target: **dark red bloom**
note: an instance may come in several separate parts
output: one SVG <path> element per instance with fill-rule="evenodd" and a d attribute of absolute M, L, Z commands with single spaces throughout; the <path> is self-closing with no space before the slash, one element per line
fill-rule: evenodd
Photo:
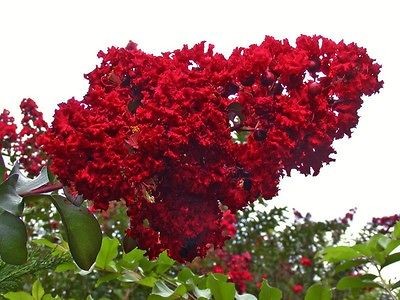
<path fill-rule="evenodd" d="M 3 111 L 0 115 L 0 151 L 3 150 L 9 152 L 11 148 L 11 144 L 15 142 L 17 138 L 16 128 L 17 130 L 17 128 L 14 122 L 14 118 L 10 116 L 10 112 L 7 110 L 3 110 Z"/>
<path fill-rule="evenodd" d="M 124 48 L 111 47 L 107 52 L 99 52 L 102 63 L 86 76 L 91 86 L 81 102 L 73 98 L 58 107 L 51 129 L 39 139 L 52 162 L 51 169 L 64 183 L 93 201 L 96 208 L 105 210 L 111 200 L 125 199 L 131 219 L 131 229 L 127 232 L 154 256 L 168 248 L 173 258 L 184 261 L 205 253 L 209 244 L 222 245 L 227 236 L 222 233 L 226 228 L 220 206 L 225 206 L 233 213 L 260 197 L 269 199 L 277 195 L 279 179 L 294 169 L 304 174 L 318 174 L 321 167 L 334 160 L 331 156 L 335 152 L 332 146 L 333 141 L 351 133 L 358 121 L 357 112 L 362 103 L 361 95 L 369 95 L 381 89 L 382 82 L 378 80 L 380 66 L 367 56 L 366 50 L 353 44 L 337 43 L 320 36 L 300 36 L 295 47 L 286 40 L 279 41 L 269 36 L 259 45 L 235 49 L 229 58 L 214 52 L 212 44 L 206 48 L 204 43 L 156 56 L 142 52 L 133 42 Z M 241 137 L 243 142 L 236 142 L 231 136 Z"/>

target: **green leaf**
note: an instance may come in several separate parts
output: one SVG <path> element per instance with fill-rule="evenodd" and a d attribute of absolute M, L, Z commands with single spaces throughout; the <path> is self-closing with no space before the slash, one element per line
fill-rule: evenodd
<path fill-rule="evenodd" d="M 44 246 L 49 248 L 53 250 L 53 252 L 51 252 L 55 255 L 68 253 L 69 251 L 68 247 L 65 247 L 61 244 L 54 243 L 44 238 L 40 238 L 42 239 L 38 239 L 32 240 L 33 243 L 40 246 Z"/>
<path fill-rule="evenodd" d="M 330 288 L 322 285 L 323 284 L 317 283 L 315 283 L 309 288 L 308 289 L 305 296 L 305 300 L 331 300 L 332 298 L 332 294 Z"/>
<path fill-rule="evenodd" d="M 54 297 L 53 298 L 51 294 L 45 294 L 42 298 L 42 300 L 60 300 L 62 299 L 58 296 Z"/>
<path fill-rule="evenodd" d="M 3 156 L 0 153 L 0 181 L 2 181 L 7 170 L 7 169 L 4 162 Z"/>
<path fill-rule="evenodd" d="M 378 276 L 371 274 L 364 274 L 366 275 L 356 276 L 347 276 L 340 279 L 337 285 L 337 289 L 340 290 L 353 289 L 357 289 L 371 287 L 380 287 L 380 285 L 372 280 L 373 280 Z"/>
<path fill-rule="evenodd" d="M 356 250 L 351 247 L 343 246 L 337 246 L 335 247 L 327 247 L 323 250 L 323 254 L 324 260 L 331 262 L 339 262 L 345 260 L 349 260 L 357 258 L 363 255 L 360 252 Z"/>
<path fill-rule="evenodd" d="M 116 279 L 121 275 L 117 273 L 109 273 L 105 275 L 100 277 L 96 282 L 95 287 L 96 288 L 100 286 L 102 284 Z"/>
<path fill-rule="evenodd" d="M 4 262 L 14 265 L 19 265 L 24 264 L 27 260 L 27 234 L 25 225 L 23 221 L 17 216 L 6 211 L 3 211 L 0 215 L 0 255 Z"/>
<path fill-rule="evenodd" d="M 225 281 L 226 275 L 224 279 L 224 277 L 220 277 L 221 274 L 210 274 L 207 278 L 207 288 L 209 288 L 215 300 L 233 300 L 235 297 L 236 290 L 235 289 L 235 285 L 232 283 L 228 283 Z"/>
<path fill-rule="evenodd" d="M 341 263 L 335 267 L 335 271 L 336 273 L 347 270 L 360 265 L 368 262 L 368 260 L 364 259 L 357 259 L 355 260 L 345 261 L 342 263 Z"/>
<path fill-rule="evenodd" d="M 56 207 L 61 216 L 63 224 L 66 230 L 69 248 L 72 256 L 77 265 L 84 270 L 89 270 L 94 263 L 101 247 L 102 241 L 102 235 L 99 223 L 95 217 L 87 209 L 82 206 L 78 207 L 70 203 L 65 197 L 54 195 L 50 197 L 53 203 Z"/>
<path fill-rule="evenodd" d="M 175 262 L 173 259 L 169 258 L 166 251 L 163 251 L 159 256 L 156 262 L 157 262 L 156 271 L 159 274 L 163 274 L 172 267 L 175 263 Z"/>
<path fill-rule="evenodd" d="M 283 296 L 282 292 L 280 289 L 273 287 L 270 286 L 267 281 L 263 281 L 259 295 L 259 300 L 281 300 Z"/>
<path fill-rule="evenodd" d="M 96 259 L 96 267 L 105 270 L 109 267 L 118 254 L 118 250 L 119 242 L 116 238 L 110 238 L 106 236 L 104 238 L 103 236 L 101 247 Z"/>
<path fill-rule="evenodd" d="M 386 247 L 386 248 L 384 252 L 387 256 L 389 254 L 399 246 L 400 246 L 400 240 L 390 240 Z"/>
<path fill-rule="evenodd" d="M 133 271 L 129 271 L 122 274 L 118 279 L 122 282 L 126 282 L 130 283 L 139 281 L 142 277 L 139 273 Z"/>
<path fill-rule="evenodd" d="M 13 167 L 13 168 L 10 173 L 12 175 L 17 174 L 18 176 L 18 180 L 16 184 L 16 191 L 20 194 L 26 193 L 38 188 L 48 183 L 49 183 L 49 178 L 47 172 L 47 168 L 42 168 L 42 169 L 39 175 L 33 179 L 26 177 L 20 170 L 19 163 L 17 162 Z"/>
<path fill-rule="evenodd" d="M 392 290 L 394 290 L 398 288 L 400 288 L 400 280 L 395 283 L 391 285 Z"/>
<path fill-rule="evenodd" d="M 39 280 L 37 280 L 33 283 L 32 288 L 32 295 L 35 300 L 41 300 L 45 293 L 42 285 Z"/>
<path fill-rule="evenodd" d="M 196 276 L 189 268 L 185 267 L 180 270 L 177 276 L 178 280 L 184 283 L 187 283 L 188 281 L 189 280 Z"/>
<path fill-rule="evenodd" d="M 392 254 L 387 257 L 386 258 L 384 264 L 382 265 L 382 269 L 383 268 L 389 265 L 400 261 L 400 252 Z"/>
<path fill-rule="evenodd" d="M 210 289 L 201 289 L 194 285 L 192 285 L 194 295 L 198 298 L 196 299 L 211 299 L 211 293 Z"/>
<path fill-rule="evenodd" d="M 120 260 L 118 264 L 123 268 L 132 270 L 136 268 L 139 265 L 141 258 L 142 260 L 146 251 L 136 248 L 127 253 L 124 253 L 121 260 Z"/>
<path fill-rule="evenodd" d="M 16 186 L 18 179 L 19 175 L 15 174 L 8 177 L 5 181 L 0 184 L 0 213 L 2 209 L 3 210 L 8 212 L 14 215 L 21 216 L 23 209 L 23 197 L 19 196 L 16 190 Z"/>
<path fill-rule="evenodd" d="M 6 297 L 4 298 L 11 300 L 35 300 L 33 296 L 25 292 L 19 291 L 21 292 L 9 292 L 3 296 Z"/>
<path fill-rule="evenodd" d="M 148 298 L 149 300 L 164 299 L 177 299 L 184 295 L 187 291 L 185 286 L 184 285 L 180 285 L 174 290 L 170 289 L 163 281 L 157 281 L 154 286 L 151 293 Z"/>
<path fill-rule="evenodd" d="M 73 262 L 66 262 L 61 264 L 56 267 L 55 272 L 61 273 L 63 272 L 70 271 L 74 271 L 79 270 Z"/>
<path fill-rule="evenodd" d="M 392 233 L 392 238 L 395 239 L 400 239 L 400 221 L 399 221 L 395 224 L 394 229 Z"/>
<path fill-rule="evenodd" d="M 157 281 L 157 279 L 151 276 L 146 276 L 148 277 L 143 277 L 145 278 L 138 280 L 140 281 L 137 281 L 138 284 L 149 287 L 153 287 Z"/>

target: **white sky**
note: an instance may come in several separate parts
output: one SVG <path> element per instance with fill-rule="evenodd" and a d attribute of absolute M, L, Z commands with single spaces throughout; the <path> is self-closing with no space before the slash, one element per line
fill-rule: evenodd
<path fill-rule="evenodd" d="M 309 210 L 316 220 L 341 216 L 350 208 L 357 206 L 356 223 L 361 224 L 372 217 L 400 213 L 399 180 L 398 172 L 400 168 L 399 133 L 400 105 L 398 99 L 400 82 L 399 33 L 400 23 L 396 1 L 360 1 L 356 0 L 314 1 L 225 1 L 221 0 L 185 1 L 57 1 L 0 1 L 0 57 L 2 61 L 0 72 L 0 108 L 7 108 L 17 115 L 19 101 L 25 97 L 34 98 L 49 121 L 57 104 L 74 96 L 80 99 L 85 93 L 88 86 L 82 75 L 92 70 L 98 62 L 96 55 L 98 51 L 112 45 L 123 46 L 130 40 L 136 41 L 141 49 L 154 53 L 179 48 L 185 43 L 191 44 L 204 40 L 215 44 L 218 51 L 228 55 L 235 46 L 246 46 L 252 43 L 260 43 L 266 35 L 293 40 L 300 34 L 321 34 L 336 41 L 343 39 L 347 42 L 355 42 L 368 49 L 368 54 L 384 66 L 380 77 L 385 81 L 383 92 L 367 99 L 361 113 L 362 117 L 352 139 L 336 142 L 337 162 L 323 168 L 320 174 L 315 178 L 297 175 L 282 181 L 280 195 L 270 202 L 275 205 L 294 207 L 304 212 Z"/>

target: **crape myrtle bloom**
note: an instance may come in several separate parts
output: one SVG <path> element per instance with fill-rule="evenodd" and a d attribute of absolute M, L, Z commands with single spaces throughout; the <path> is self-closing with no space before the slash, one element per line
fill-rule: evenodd
<path fill-rule="evenodd" d="M 227 58 L 213 51 L 213 46 L 203 43 L 158 55 L 147 54 L 131 42 L 124 48 L 110 47 L 107 52 L 99 51 L 100 65 L 85 76 L 89 81 L 89 90 L 80 102 L 75 97 L 58 106 L 51 128 L 39 140 L 52 162 L 51 169 L 63 183 L 93 201 L 97 209 L 107 209 L 110 201 L 124 199 L 132 222 L 128 233 L 154 256 L 166 248 L 173 258 L 184 261 L 205 253 L 205 249 L 211 245 L 221 245 L 227 236 L 223 234 L 223 214 L 218 207 L 227 207 L 233 214 L 259 197 L 270 199 L 277 194 L 280 178 L 292 170 L 297 170 L 304 174 L 317 175 L 323 165 L 333 161 L 333 141 L 351 133 L 358 121 L 358 110 L 362 103 L 362 96 L 376 93 L 383 85 L 378 78 L 380 67 L 367 55 L 366 50 L 354 44 L 337 43 L 321 36 L 299 36 L 294 47 L 286 40 L 280 41 L 267 36 L 261 44 L 237 49 Z M 241 143 L 231 136 L 244 137 Z"/>
<path fill-rule="evenodd" d="M 0 151 L 7 153 L 9 156 L 12 146 L 10 145 L 16 141 L 17 137 L 16 129 L 17 129 L 14 118 L 11 116 L 9 111 L 4 109 L 2 113 L 0 115 Z"/>
<path fill-rule="evenodd" d="M 46 121 L 44 121 L 42 113 L 38 111 L 38 108 L 34 100 L 27 98 L 21 101 L 20 107 L 23 117 L 21 121 L 22 128 L 18 133 L 18 137 L 15 146 L 15 151 L 21 165 L 29 175 L 37 175 L 45 164 L 44 155 L 43 151 L 40 150 L 36 142 L 37 138 L 48 129 L 48 125 Z"/>

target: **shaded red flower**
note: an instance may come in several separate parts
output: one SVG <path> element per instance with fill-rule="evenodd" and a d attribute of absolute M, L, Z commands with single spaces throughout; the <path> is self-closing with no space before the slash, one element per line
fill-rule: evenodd
<path fill-rule="evenodd" d="M 302 293 L 304 289 L 303 285 L 300 284 L 296 284 L 292 287 L 292 291 L 296 294 L 300 294 Z"/>
<path fill-rule="evenodd" d="M 303 256 L 299 259 L 301 260 L 299 261 L 301 265 L 307 267 L 311 267 L 313 263 L 311 259 L 307 257 Z"/>

